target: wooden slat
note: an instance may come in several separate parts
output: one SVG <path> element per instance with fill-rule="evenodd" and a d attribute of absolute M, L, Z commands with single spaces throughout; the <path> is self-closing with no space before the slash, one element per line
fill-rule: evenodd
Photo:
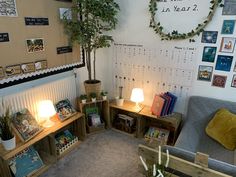
<path fill-rule="evenodd" d="M 131 112 L 135 113 L 139 113 L 144 107 L 145 106 L 140 104 L 139 106 L 142 108 L 139 110 L 135 109 L 136 104 L 133 102 L 125 100 L 123 104 L 123 106 L 117 106 L 114 100 L 112 101 L 111 101 L 109 105 L 111 108 L 115 108 Z"/>
<path fill-rule="evenodd" d="M 176 170 L 188 175 L 195 177 L 233 177 L 208 168 L 204 167 L 201 166 L 191 162 L 189 162 L 180 158 L 170 155 L 170 159 L 169 168 Z M 158 150 L 153 149 L 143 145 L 139 145 L 139 155 L 140 155 L 145 159 L 147 159 L 147 161 L 152 161 L 150 162 L 156 163 L 158 160 Z M 164 153 L 162 153 L 162 158 L 165 159 L 166 159 L 166 154 Z"/>

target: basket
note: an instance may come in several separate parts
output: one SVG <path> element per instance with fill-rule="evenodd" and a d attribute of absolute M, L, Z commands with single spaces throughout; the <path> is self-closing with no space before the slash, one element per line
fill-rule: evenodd
<path fill-rule="evenodd" d="M 97 80 L 94 80 L 94 82 L 90 83 L 88 80 L 84 82 L 85 91 L 87 96 L 90 97 L 91 92 L 92 93 L 96 93 L 97 97 L 100 96 L 101 90 L 101 81 Z"/>

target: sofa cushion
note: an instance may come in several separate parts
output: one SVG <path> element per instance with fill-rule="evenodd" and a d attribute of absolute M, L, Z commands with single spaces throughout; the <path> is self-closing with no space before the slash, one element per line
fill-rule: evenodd
<path fill-rule="evenodd" d="M 209 123 L 206 128 L 206 133 L 212 138 L 217 141 L 221 144 L 226 148 L 230 150 L 232 150 L 236 149 L 236 115 L 234 114 L 233 114 L 226 109 L 222 108 L 223 109 L 219 109 Z"/>

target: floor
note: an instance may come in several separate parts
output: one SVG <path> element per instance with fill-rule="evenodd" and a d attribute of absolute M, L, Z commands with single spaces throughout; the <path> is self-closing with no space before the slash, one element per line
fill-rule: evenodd
<path fill-rule="evenodd" d="M 138 154 L 138 144 L 143 143 L 142 140 L 117 132 L 113 130 L 107 130 L 96 134 L 89 135 L 85 141 L 81 143 L 81 145 L 63 158 L 61 159 L 54 165 L 45 173 L 40 176 L 42 177 L 145 177 L 139 173 L 138 168 L 139 159 Z"/>

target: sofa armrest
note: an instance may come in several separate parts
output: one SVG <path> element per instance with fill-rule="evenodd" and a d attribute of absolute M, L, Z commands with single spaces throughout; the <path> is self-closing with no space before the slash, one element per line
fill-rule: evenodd
<path fill-rule="evenodd" d="M 209 159 L 208 164 L 209 168 L 220 172 L 229 175 L 236 176 L 236 166 L 220 161 L 210 158 Z M 193 162 L 194 162 L 195 156 L 196 154 L 190 151 L 185 150 L 181 148 L 170 146 L 167 145 L 163 147 L 164 150 L 167 149 L 169 150 L 170 154 L 188 161 Z"/>

